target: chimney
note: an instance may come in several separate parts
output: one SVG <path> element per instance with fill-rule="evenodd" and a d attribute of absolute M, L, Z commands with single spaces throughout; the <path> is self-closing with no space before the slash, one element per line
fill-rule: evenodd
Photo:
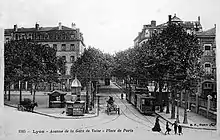
<path fill-rule="evenodd" d="M 59 23 L 58 30 L 62 30 L 62 25 L 60 21 Z"/>
<path fill-rule="evenodd" d="M 74 23 L 71 24 L 72 29 L 76 30 L 76 24 Z"/>
<path fill-rule="evenodd" d="M 35 25 L 35 29 L 38 30 L 39 28 L 39 24 L 37 22 Z"/>
<path fill-rule="evenodd" d="M 200 16 L 198 16 L 198 21 L 200 24 Z"/>
<path fill-rule="evenodd" d="M 151 26 L 154 27 L 156 26 L 156 21 L 154 20 L 151 21 Z"/>
<path fill-rule="evenodd" d="M 170 25 L 171 21 L 171 15 L 168 15 L 168 22 Z"/>
<path fill-rule="evenodd" d="M 14 31 L 17 31 L 17 25 L 18 24 L 14 25 Z"/>

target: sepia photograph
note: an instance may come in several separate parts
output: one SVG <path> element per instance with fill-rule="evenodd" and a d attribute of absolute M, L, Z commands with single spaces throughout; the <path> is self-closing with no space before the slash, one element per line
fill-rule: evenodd
<path fill-rule="evenodd" d="M 76 0 L 0 0 L 0 7 L 0 140 L 141 140 L 215 140 L 220 139 L 220 69 L 220 51 L 218 47 L 220 43 L 220 0 L 214 0 Z"/>

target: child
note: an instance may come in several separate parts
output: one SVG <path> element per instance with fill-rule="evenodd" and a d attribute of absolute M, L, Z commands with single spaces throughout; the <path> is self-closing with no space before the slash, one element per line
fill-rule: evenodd
<path fill-rule="evenodd" d="M 166 124 L 166 129 L 165 136 L 167 132 L 168 133 L 168 135 L 171 130 L 169 127 L 168 121 Z"/>
<path fill-rule="evenodd" d="M 180 125 L 178 125 L 178 131 L 179 135 L 182 134 L 183 134 L 182 131 L 182 126 Z"/>

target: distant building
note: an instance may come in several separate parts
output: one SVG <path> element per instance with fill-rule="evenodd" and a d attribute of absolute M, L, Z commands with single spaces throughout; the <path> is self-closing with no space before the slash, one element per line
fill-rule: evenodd
<path fill-rule="evenodd" d="M 60 23 L 59 22 L 58 26 L 52 27 L 42 27 L 37 23 L 36 22 L 35 27 L 31 28 L 22 28 L 24 27 L 18 28 L 17 24 L 16 26 L 15 24 L 13 29 L 5 29 L 5 40 L 6 42 L 10 40 L 29 39 L 54 48 L 57 52 L 56 55 L 62 57 L 66 62 L 66 66 L 67 68 L 65 73 L 66 74 L 61 76 L 63 83 L 62 88 L 70 89 L 71 80 L 74 79 L 70 75 L 70 69 L 74 61 L 83 54 L 85 46 L 82 33 L 80 32 L 79 28 L 75 28 L 75 24 L 72 23 L 71 28 L 64 26 Z M 29 89 L 27 88 L 31 86 L 27 83 L 24 83 L 23 89 Z M 18 88 L 18 84 L 15 84 L 13 88 Z"/>
<path fill-rule="evenodd" d="M 159 32 L 167 26 L 169 22 L 177 23 L 183 26 L 187 33 L 192 34 L 196 34 L 199 40 L 202 49 L 203 49 L 204 53 L 202 56 L 201 61 L 203 66 L 206 73 L 201 80 L 201 84 L 199 92 L 202 97 L 207 97 L 207 95 L 212 95 L 215 99 L 216 97 L 216 59 L 215 61 L 216 55 L 215 56 L 216 52 L 215 53 L 216 48 L 216 44 L 215 40 L 216 34 L 216 29 L 215 27 L 206 31 L 203 31 L 200 22 L 200 17 L 198 17 L 197 21 L 183 21 L 175 15 L 172 17 L 170 14 L 168 17 L 168 21 L 165 23 L 158 25 L 156 25 L 156 21 L 152 20 L 150 25 L 144 25 L 142 31 L 138 33 L 138 35 L 134 40 L 134 47 L 143 45 L 151 37 L 154 32 Z"/>

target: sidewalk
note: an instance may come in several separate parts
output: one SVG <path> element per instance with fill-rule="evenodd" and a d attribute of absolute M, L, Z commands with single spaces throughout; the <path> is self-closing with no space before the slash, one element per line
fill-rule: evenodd
<path fill-rule="evenodd" d="M 188 124 L 183 124 L 184 116 L 184 108 L 179 107 L 179 121 L 180 121 L 179 125 L 183 126 L 181 127 L 196 129 L 212 130 L 216 130 L 217 129 L 216 122 L 212 120 L 206 118 L 200 115 L 190 111 L 191 112 L 187 112 L 187 118 Z M 166 114 L 166 108 L 165 106 L 164 112 L 162 112 L 156 111 L 156 114 L 160 116 L 162 118 L 170 123 L 174 123 L 175 120 L 176 122 L 177 106 L 175 109 L 175 119 L 171 119 L 171 104 L 170 107 L 170 111 L 169 109 L 170 113 L 168 114 Z"/>
<path fill-rule="evenodd" d="M 84 116 L 66 116 L 66 114 L 62 112 L 67 109 L 63 108 L 37 108 L 32 112 L 40 115 L 42 115 L 58 119 L 81 119 L 90 118 L 97 117 L 98 115 L 98 106 L 96 101 L 94 109 L 88 113 L 83 115 Z M 11 108 L 11 109 L 19 111 L 17 109 L 17 106 L 13 105 L 10 105 L 5 103 L 5 107 L 7 108 Z"/>

